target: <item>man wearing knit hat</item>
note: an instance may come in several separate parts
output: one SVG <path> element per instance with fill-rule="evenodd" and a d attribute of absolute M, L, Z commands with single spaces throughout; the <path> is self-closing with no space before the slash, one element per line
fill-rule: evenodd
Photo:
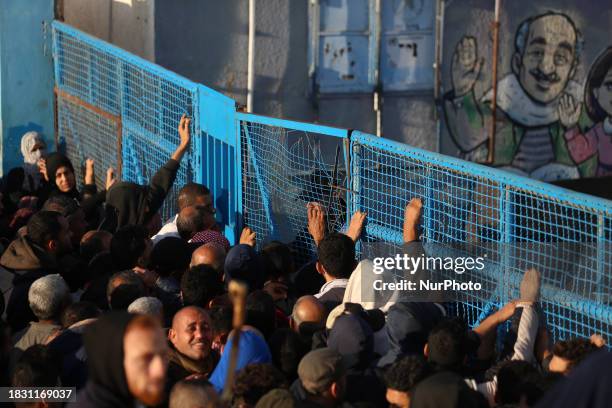
<path fill-rule="evenodd" d="M 301 406 L 306 407 L 334 407 L 340 405 L 344 397 L 344 393 L 346 386 L 346 369 L 341 355 L 330 348 L 321 348 L 310 352 L 303 358 L 298 367 L 298 373 L 301 384 L 306 392 L 305 398 Z"/>

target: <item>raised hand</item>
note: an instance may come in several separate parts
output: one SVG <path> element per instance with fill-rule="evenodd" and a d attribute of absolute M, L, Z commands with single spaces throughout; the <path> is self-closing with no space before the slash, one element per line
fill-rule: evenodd
<path fill-rule="evenodd" d="M 404 220 L 403 227 L 403 242 L 406 243 L 418 240 L 418 231 L 417 227 L 421 217 L 422 207 L 422 200 L 419 198 L 413 198 L 408 204 L 405 208 Z"/>
<path fill-rule="evenodd" d="M 254 247 L 256 242 L 256 233 L 248 227 L 244 227 L 241 233 L 241 235 L 239 241 L 240 244 L 245 244 Z"/>
<path fill-rule="evenodd" d="M 314 241 L 317 246 L 318 246 L 325 236 L 326 231 L 325 216 L 325 211 L 323 207 L 320 203 L 314 202 L 309 202 L 307 206 L 308 230 Z"/>
<path fill-rule="evenodd" d="M 180 147 L 188 147 L 190 143 L 190 128 L 191 118 L 184 114 L 183 114 L 180 121 L 178 130 L 180 138 Z"/>
<path fill-rule="evenodd" d="M 346 234 L 348 236 L 355 242 L 358 240 L 361 235 L 366 218 L 367 213 L 358 211 L 353 214 Z"/>
<path fill-rule="evenodd" d="M 105 187 L 108 191 L 117 180 L 114 173 L 114 169 L 110 166 L 107 170 L 106 174 L 106 178 Z"/>
<path fill-rule="evenodd" d="M 568 129 L 574 127 L 578 122 L 581 113 L 582 107 L 582 103 L 575 100 L 574 97 L 568 94 L 564 94 L 559 98 L 558 111 L 559 119 L 561 123 L 564 127 Z"/>
<path fill-rule="evenodd" d="M 84 183 L 87 185 L 95 184 L 94 167 L 94 160 L 88 157 L 85 161 L 85 170 Z"/>
<path fill-rule="evenodd" d="M 39 170 L 39 171 L 45 180 L 46 181 L 48 182 L 49 180 L 46 164 L 46 159 L 42 158 L 37 161 L 37 166 Z"/>
<path fill-rule="evenodd" d="M 180 161 L 189 147 L 191 138 L 190 131 L 190 127 L 191 119 L 185 114 L 183 114 L 180 120 L 178 131 L 180 139 L 180 144 L 172 155 L 171 158 L 177 161 Z"/>
<path fill-rule="evenodd" d="M 457 44 L 452 58 L 451 67 L 451 78 L 454 91 L 456 97 L 463 96 L 472 91 L 482 68 L 483 60 L 478 57 L 476 38 L 469 36 L 464 36 Z"/>

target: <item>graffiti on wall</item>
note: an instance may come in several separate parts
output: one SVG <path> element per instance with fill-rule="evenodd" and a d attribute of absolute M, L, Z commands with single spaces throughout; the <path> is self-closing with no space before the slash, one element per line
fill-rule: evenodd
<path fill-rule="evenodd" d="M 584 85 L 576 76 L 583 45 L 581 32 L 567 15 L 551 12 L 531 17 L 520 23 L 515 34 L 514 49 L 509 72 L 500 76 L 497 85 L 496 133 L 494 137 L 493 164 L 513 172 L 546 181 L 593 176 L 612 175 L 612 47 L 605 50 L 591 66 Z M 489 154 L 492 89 L 477 98 L 474 89 L 480 75 L 484 61 L 478 52 L 478 39 L 465 35 L 456 45 L 451 63 L 451 90 L 444 96 L 444 109 L 446 124 L 451 137 L 459 149 L 462 158 L 485 163 Z"/>

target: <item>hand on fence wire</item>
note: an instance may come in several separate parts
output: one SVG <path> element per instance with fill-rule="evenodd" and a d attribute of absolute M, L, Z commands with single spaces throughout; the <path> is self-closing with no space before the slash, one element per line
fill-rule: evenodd
<path fill-rule="evenodd" d="M 105 186 L 106 190 L 108 190 L 114 185 L 117 180 L 115 176 L 114 170 L 111 166 L 107 169 L 106 176 Z"/>
<path fill-rule="evenodd" d="M 191 137 L 190 130 L 191 118 L 184 114 L 183 114 L 180 120 L 178 131 L 180 139 L 180 143 L 175 152 L 173 153 L 172 158 L 177 161 L 180 161 L 185 153 L 188 149 L 190 144 Z"/>
<path fill-rule="evenodd" d="M 592 334 L 590 338 L 591 343 L 597 347 L 600 348 L 604 347 L 606 345 L 606 341 L 604 337 L 598 334 Z"/>
<path fill-rule="evenodd" d="M 418 234 L 417 227 L 421 217 L 422 205 L 422 200 L 419 198 L 413 198 L 408 204 L 405 208 L 404 220 L 403 229 L 403 241 L 406 243 L 418 240 Z"/>
<path fill-rule="evenodd" d="M 94 160 L 88 157 L 85 161 L 85 167 L 84 184 L 86 185 L 90 185 L 95 184 L 94 162 Z"/>
<path fill-rule="evenodd" d="M 511 318 L 515 312 L 518 301 L 519 300 L 511 300 L 495 313 L 495 315 L 497 318 L 498 324 L 499 324 L 503 323 Z"/>
<path fill-rule="evenodd" d="M 46 159 L 42 158 L 37 161 L 37 164 L 39 171 L 43 177 L 45 181 L 49 182 L 49 176 L 48 178 L 46 163 Z"/>
<path fill-rule="evenodd" d="M 355 243 L 360 238 L 365 222 L 367 214 L 366 212 L 358 211 L 352 215 L 350 222 L 346 235 L 349 236 Z"/>
<path fill-rule="evenodd" d="M 326 232 L 325 213 L 325 209 L 320 203 L 314 202 L 307 203 L 308 231 L 312 237 L 316 245 L 318 246 L 325 236 Z"/>
<path fill-rule="evenodd" d="M 241 235 L 239 241 L 240 244 L 245 244 L 254 247 L 256 243 L 256 233 L 248 227 L 244 227 L 241 233 Z"/>

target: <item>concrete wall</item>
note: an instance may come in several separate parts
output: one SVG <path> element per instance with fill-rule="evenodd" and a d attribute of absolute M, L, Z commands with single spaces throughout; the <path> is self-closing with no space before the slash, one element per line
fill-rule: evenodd
<path fill-rule="evenodd" d="M 155 0 L 64 0 L 64 14 L 65 22 L 92 35 L 114 44 L 153 62 L 155 54 L 154 46 L 155 30 L 154 10 Z"/>
<path fill-rule="evenodd" d="M 602 119 L 588 114 L 582 89 L 595 60 L 611 44 L 612 4 L 601 0 L 585 2 L 575 0 L 503 1 L 500 34 L 499 76 L 502 98 L 506 97 L 506 106 L 500 103 L 494 144 L 493 165 L 511 166 L 512 170 L 546 180 L 602 174 L 603 165 L 612 165 L 612 147 L 605 146 L 589 158 L 576 158 L 576 149 L 568 146 L 569 130 L 585 137 Z M 110 0 L 66 0 L 66 21 L 89 32 L 146 57 L 184 76 L 219 90 L 242 104 L 246 104 L 248 9 L 248 0 L 160 0 L 155 1 L 115 0 L 109 13 Z M 440 103 L 442 138 L 438 147 L 437 123 L 432 95 L 385 95 L 383 107 L 383 135 L 388 138 L 480 162 L 487 162 L 491 116 L 483 97 L 491 88 L 492 35 L 490 31 L 494 2 L 489 0 L 446 0 L 445 12 L 442 71 L 442 94 L 446 96 Z M 255 69 L 256 73 L 254 109 L 256 113 L 307 121 L 313 121 L 375 133 L 376 122 L 370 95 L 353 95 L 345 97 L 322 97 L 316 100 L 308 96 L 308 0 L 258 0 L 256 16 Z M 550 10 L 562 12 L 571 26 L 582 33 L 584 44 L 581 54 L 572 56 L 571 71 L 558 78 L 562 83 L 561 91 L 542 92 L 542 98 L 528 94 L 519 80 L 511 91 L 524 98 L 524 103 L 503 93 L 512 82 L 512 61 L 515 54 L 515 35 L 521 22 Z M 475 78 L 457 95 L 452 77 L 453 61 L 459 43 L 466 37 L 461 62 L 465 67 L 454 78 Z M 542 123 L 518 123 L 516 116 L 521 114 L 521 106 L 525 112 L 546 111 L 549 118 Z M 573 95 L 575 116 L 566 106 L 563 123 L 556 113 L 561 95 Z M 569 31 L 558 18 L 541 26 L 546 30 Z M 554 57 L 556 52 L 549 47 L 544 61 Z M 526 151 L 522 141 L 533 142 Z"/>
<path fill-rule="evenodd" d="M 23 0 L 0 0 L 0 135 L 1 163 L 0 170 L 3 174 L 12 168 L 21 165 L 23 161 L 20 149 L 21 138 L 24 133 L 31 130 L 41 132 L 50 146 L 54 140 L 53 105 L 53 73 L 49 24 L 53 18 L 53 1 L 47 0 L 29 1 L 26 8 Z"/>
<path fill-rule="evenodd" d="M 501 10 L 498 109 L 493 165 L 512 168 L 510 169 L 544 180 L 601 175 L 601 165 L 612 165 L 612 135 L 591 131 L 594 126 L 601 130 L 602 117 L 591 114 L 585 107 L 593 92 L 584 93 L 583 88 L 596 59 L 608 47 L 612 46 L 612 4 L 608 1 L 542 0 L 536 2 L 525 0 L 504 1 Z M 444 47 L 443 84 L 447 92 L 444 104 L 446 115 L 441 151 L 477 161 L 486 160 L 488 155 L 487 143 L 490 132 L 490 105 L 482 99 L 491 88 L 492 39 L 488 23 L 493 20 L 493 0 L 455 0 L 447 2 L 444 31 Z M 529 18 L 535 19 L 531 29 L 525 31 L 532 48 L 523 53 L 516 53 L 515 40 L 520 23 Z M 580 31 L 584 44 L 577 48 L 574 33 Z M 551 11 L 565 15 L 535 18 Z M 530 42 L 538 37 L 547 41 L 546 45 Z M 612 69 L 612 59 L 604 60 L 605 69 Z M 612 88 L 600 94 L 612 99 Z M 559 103 L 561 99 L 574 101 L 569 105 Z M 566 51 L 558 43 L 565 37 Z M 455 55 L 459 57 L 456 64 L 452 63 Z M 612 116 L 612 105 L 606 109 Z M 480 71 L 477 61 L 483 61 Z M 588 152 L 588 145 L 596 148 Z M 577 146 L 581 139 L 583 147 Z M 472 77 L 473 86 L 468 86 Z M 542 81 L 534 79 L 539 75 Z M 608 171 L 612 175 L 612 166 Z"/>
<path fill-rule="evenodd" d="M 312 121 L 374 133 L 377 128 L 371 95 L 351 95 L 344 97 L 330 97 L 313 100 L 308 96 L 308 0 L 258 0 L 256 12 L 255 71 L 255 88 L 254 109 L 255 113 L 306 121 Z M 156 5 L 156 62 L 191 79 L 212 87 L 235 99 L 242 104 L 246 104 L 248 22 L 248 0 L 185 0 L 169 1 L 157 0 Z M 431 95 L 385 97 L 383 111 L 383 134 L 387 137 L 430 149 L 437 149 L 436 127 L 433 118 L 433 99 Z"/>

